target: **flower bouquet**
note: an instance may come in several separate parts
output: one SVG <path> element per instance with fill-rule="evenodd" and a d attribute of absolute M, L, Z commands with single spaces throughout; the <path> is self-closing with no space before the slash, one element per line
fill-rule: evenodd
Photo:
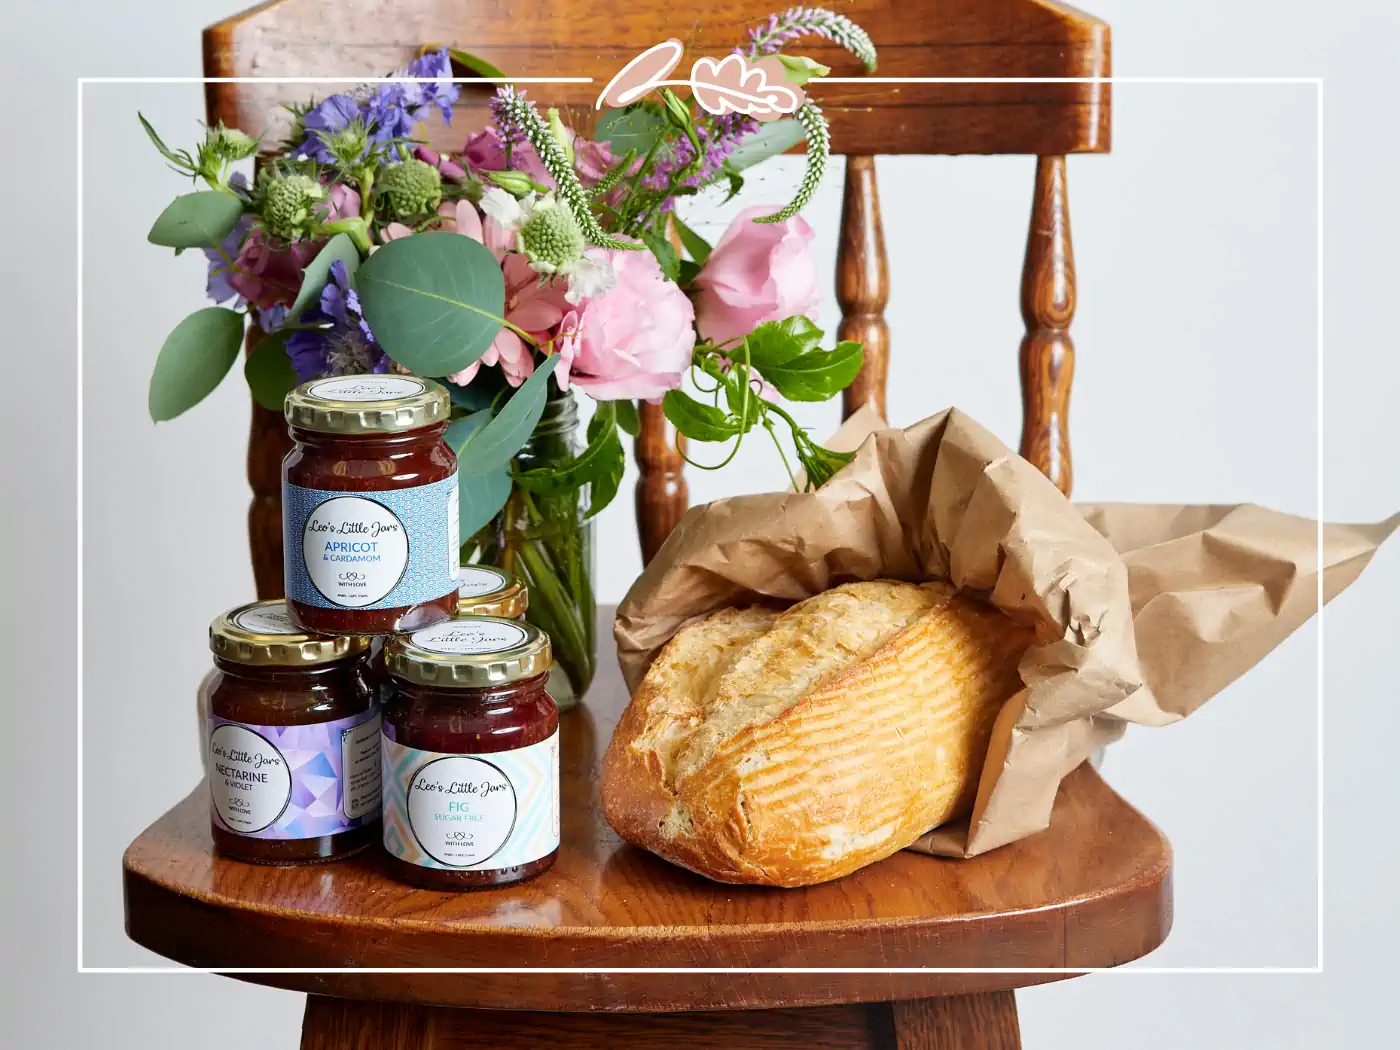
<path fill-rule="evenodd" d="M 457 92 L 452 61 L 502 82 L 507 79 L 471 55 L 445 48 L 425 50 L 402 74 L 290 109 L 292 133 L 276 151 L 237 129 L 212 126 L 194 153 L 169 149 L 143 117 L 146 133 L 171 166 L 203 186 L 174 200 L 149 231 L 150 242 L 177 250 L 200 248 L 208 258 L 210 305 L 182 320 L 163 344 L 151 378 L 149 404 L 154 420 L 171 419 L 201 401 L 232 368 L 250 322 L 258 332 L 243 369 L 255 400 L 274 410 L 297 382 L 324 376 L 396 371 L 445 379 L 455 406 L 446 439 L 458 456 L 462 561 L 498 564 L 522 576 L 530 588 L 529 617 L 551 635 L 559 664 L 580 695 L 594 674 L 590 521 L 617 493 L 625 463 L 620 433 L 637 435 L 639 399 L 659 403 L 678 432 L 696 442 L 740 442 L 756 428 L 770 435 L 791 476 L 818 487 L 850 458 L 813 442 L 778 400 L 826 401 L 855 380 L 863 358 L 858 342 L 822 349 L 810 227 L 797 214 L 819 183 L 830 149 L 826 121 L 803 87 L 828 69 L 783 49 L 813 33 L 840 43 L 873 70 L 876 56 L 868 36 L 848 19 L 819 8 L 794 8 L 751 30 L 749 43 L 722 60 L 698 59 L 687 80 L 666 80 L 681 58 L 681 43 L 669 40 L 628 63 L 598 100 L 610 108 L 588 135 L 504 82 L 492 100 L 493 124 L 468 136 L 458 153 L 438 153 L 427 146 L 421 123 L 435 109 L 449 125 Z M 794 198 L 781 208 L 747 208 L 713 246 L 682 221 L 677 205 L 704 192 L 733 197 L 751 166 L 806 139 L 806 173 Z M 584 438 L 577 438 L 576 390 L 596 401 Z M 234 167 L 257 154 L 260 162 L 251 181 Z M 688 372 L 700 398 L 681 390 Z"/>

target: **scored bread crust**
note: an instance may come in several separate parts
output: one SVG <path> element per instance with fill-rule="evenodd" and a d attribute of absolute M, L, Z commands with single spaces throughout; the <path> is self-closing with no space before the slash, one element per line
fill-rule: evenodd
<path fill-rule="evenodd" d="M 778 613 L 760 608 L 723 610 L 680 631 L 657 656 L 616 728 L 604 761 L 602 791 L 606 819 L 623 838 L 708 877 L 727 882 L 796 886 L 832 880 L 902 849 L 928 830 L 970 811 L 993 722 L 1004 701 L 1022 687 L 1016 665 L 1034 637 L 998 611 L 941 583 L 912 584 L 882 580 L 842 585 Z"/>

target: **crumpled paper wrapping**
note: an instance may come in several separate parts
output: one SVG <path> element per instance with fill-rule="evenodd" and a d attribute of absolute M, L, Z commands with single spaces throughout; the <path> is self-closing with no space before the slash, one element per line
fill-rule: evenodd
<path fill-rule="evenodd" d="M 910 848 L 946 856 L 973 856 L 1045 828 L 1060 781 L 1096 749 L 1120 736 L 1128 722 L 1158 725 L 1181 719 L 1249 668 L 1316 611 L 1319 571 L 1326 600 L 1354 580 L 1379 544 L 1400 522 L 1400 514 L 1379 525 L 1326 525 L 1319 564 L 1317 523 L 1252 506 L 1111 505 L 1075 508 L 1044 475 L 964 414 L 952 408 L 908 428 L 876 430 L 862 441 L 854 460 L 820 490 L 725 498 L 689 511 L 619 606 L 614 630 L 624 679 L 634 690 L 659 649 L 683 626 L 728 606 L 803 599 L 844 582 L 877 578 L 948 579 L 1037 631 L 1019 669 L 1025 687 L 1007 701 L 996 723 L 970 819 L 931 830 Z"/>

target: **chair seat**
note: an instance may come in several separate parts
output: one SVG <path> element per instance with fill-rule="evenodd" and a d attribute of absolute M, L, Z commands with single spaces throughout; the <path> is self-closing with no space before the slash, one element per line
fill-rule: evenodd
<path fill-rule="evenodd" d="M 206 792 L 200 786 L 138 837 L 123 857 L 127 931 L 136 942 L 180 963 L 207 968 L 350 968 L 348 972 L 244 974 L 249 980 L 336 996 L 518 1010 L 682 1010 L 816 1005 L 958 994 L 1034 984 L 1136 959 L 1162 943 L 1171 925 L 1170 847 L 1161 834 L 1085 765 L 1064 780 L 1049 830 L 971 860 L 947 860 L 904 852 L 830 884 L 789 890 L 716 884 L 623 843 L 604 821 L 598 793 L 601 758 L 627 697 L 609 642 L 586 702 L 562 717 L 562 846 L 554 869 L 532 882 L 506 889 L 456 894 L 415 889 L 388 879 L 377 851 L 331 865 L 261 867 L 221 858 L 212 851 Z M 1043 973 L 770 974 L 479 974 L 361 972 L 399 968 L 694 968 L 721 970 L 777 967 L 1042 969 Z M 610 638 L 612 608 L 599 609 L 599 638 Z"/>

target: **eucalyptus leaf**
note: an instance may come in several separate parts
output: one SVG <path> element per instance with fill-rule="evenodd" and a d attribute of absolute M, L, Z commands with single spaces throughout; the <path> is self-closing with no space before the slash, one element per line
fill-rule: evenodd
<path fill-rule="evenodd" d="M 148 241 L 153 244 L 179 249 L 218 246 L 233 229 L 243 214 L 244 203 L 233 194 L 215 190 L 207 190 L 180 195 L 159 216 L 148 233 Z"/>
<path fill-rule="evenodd" d="M 387 354 L 410 371 L 428 377 L 442 377 L 463 369 L 482 357 L 503 325 L 504 283 L 500 265 L 490 251 L 474 239 L 449 232 L 436 231 L 400 238 L 382 246 L 360 266 L 355 279 L 364 317 Z"/>
<path fill-rule="evenodd" d="M 859 372 L 863 358 L 863 346 L 860 342 L 847 341 L 839 343 L 832 351 L 818 350 L 800 354 L 782 363 L 762 369 L 763 376 L 783 397 L 798 401 L 820 401 L 828 399 L 851 383 Z"/>
<path fill-rule="evenodd" d="M 486 474 L 505 469 L 511 459 L 527 441 L 541 417 L 545 403 L 548 379 L 559 362 L 559 355 L 553 355 L 537 366 L 534 373 L 486 425 L 474 427 L 459 444 L 452 444 L 459 460 L 459 475 Z M 482 414 L 477 412 L 466 420 L 473 420 Z"/>
<path fill-rule="evenodd" d="M 648 102 L 613 111 L 599 120 L 594 134 L 595 140 L 610 143 L 614 155 L 620 155 L 628 150 L 635 150 L 638 156 L 644 156 L 669 128 L 669 122 L 658 104 Z"/>
<path fill-rule="evenodd" d="M 262 407 L 278 412 L 282 411 L 286 395 L 297 385 L 297 376 L 286 351 L 286 339 L 290 333 L 285 330 L 265 335 L 250 350 L 244 366 L 244 373 L 253 397 Z"/>
<path fill-rule="evenodd" d="M 663 412 L 681 434 L 693 440 L 712 442 L 724 441 L 738 434 L 738 422 L 718 408 L 698 401 L 681 391 L 673 390 L 666 393 L 663 399 Z"/>
<path fill-rule="evenodd" d="M 726 168 L 742 171 L 770 158 L 782 154 L 804 140 L 805 133 L 799 121 L 789 117 L 762 124 L 758 130 L 745 138 L 727 159 Z"/>
<path fill-rule="evenodd" d="M 470 438 L 478 431 L 490 423 L 493 414 L 488 406 L 455 420 L 449 425 L 444 434 L 444 442 L 455 451 L 463 447 Z"/>
<path fill-rule="evenodd" d="M 298 320 L 309 307 L 318 302 L 322 292 L 330 279 L 330 268 L 335 261 L 344 261 L 348 277 L 353 278 L 360 264 L 359 252 L 349 234 L 341 232 L 332 237 L 304 270 L 302 284 L 287 316 L 292 321 Z"/>
<path fill-rule="evenodd" d="M 672 220 L 682 245 L 695 263 L 702 266 L 707 260 L 712 250 L 711 245 L 701 236 L 678 217 L 673 215 Z"/>
<path fill-rule="evenodd" d="M 204 399 L 219 383 L 230 369 L 239 352 L 244 330 L 244 315 L 222 307 L 207 307 L 189 315 L 177 325 L 164 342 L 151 377 L 148 396 L 148 407 L 153 421 L 159 422 L 175 418 Z"/>
<path fill-rule="evenodd" d="M 480 57 L 459 49 L 448 48 L 450 59 L 480 77 L 500 81 L 506 81 L 506 75 L 498 68 Z"/>
<path fill-rule="evenodd" d="M 494 518 L 505 504 L 512 490 L 512 480 L 508 471 L 502 469 L 490 473 L 462 475 L 459 469 L 458 482 L 459 508 L 459 541 L 465 543 Z"/>

